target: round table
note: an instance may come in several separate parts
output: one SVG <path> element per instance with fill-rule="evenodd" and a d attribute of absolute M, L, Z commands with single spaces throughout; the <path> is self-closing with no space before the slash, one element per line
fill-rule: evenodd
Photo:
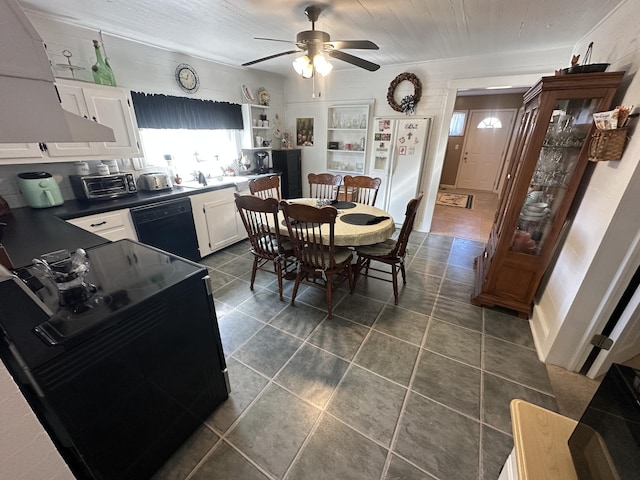
<path fill-rule="evenodd" d="M 334 229 L 334 244 L 337 246 L 358 246 L 374 244 L 389 239 L 395 231 L 395 224 L 393 219 L 389 213 L 381 209 L 371 206 L 354 202 L 349 202 L 355 204 L 355 207 L 347 209 L 339 209 Z M 376 217 L 383 216 L 390 217 L 378 223 L 371 225 L 355 225 L 347 223 L 341 220 L 341 216 L 353 213 L 364 214 L 368 214 Z M 288 203 L 301 203 L 316 206 L 316 199 L 312 198 L 286 199 Z M 323 240 L 329 241 L 329 230 L 328 226 L 323 226 L 322 230 Z M 281 234 L 288 236 L 288 231 L 284 221 L 279 222 Z"/>

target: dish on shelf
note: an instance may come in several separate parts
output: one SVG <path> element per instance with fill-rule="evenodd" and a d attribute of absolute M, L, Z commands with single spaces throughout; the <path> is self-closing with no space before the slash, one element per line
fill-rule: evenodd
<path fill-rule="evenodd" d="M 260 104 L 264 106 L 269 106 L 270 102 L 270 95 L 268 91 L 263 87 L 260 87 L 257 91 L 258 99 Z"/>
<path fill-rule="evenodd" d="M 547 213 L 535 214 L 529 214 L 521 213 L 520 218 L 521 220 L 537 222 L 545 220 L 546 214 Z"/>
<path fill-rule="evenodd" d="M 251 91 L 248 86 L 243 84 L 242 87 L 242 92 L 245 98 L 248 102 L 253 103 L 255 102 L 255 98 L 253 96 Z"/>

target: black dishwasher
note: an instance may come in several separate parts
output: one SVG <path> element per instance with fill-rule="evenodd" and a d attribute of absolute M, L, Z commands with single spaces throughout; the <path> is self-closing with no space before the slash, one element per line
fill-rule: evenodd
<path fill-rule="evenodd" d="M 193 218 L 190 198 L 180 198 L 180 199 L 165 201 L 139 207 L 131 208 L 130 211 L 139 241 L 193 261 L 200 261 L 197 238 Z"/>

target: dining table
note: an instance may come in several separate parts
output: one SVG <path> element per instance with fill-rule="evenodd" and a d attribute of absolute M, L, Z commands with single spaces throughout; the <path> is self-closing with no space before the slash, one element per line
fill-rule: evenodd
<path fill-rule="evenodd" d="M 376 244 L 391 238 L 396 229 L 394 220 L 389 213 L 377 207 L 355 202 L 335 200 L 329 204 L 338 210 L 338 214 L 334 228 L 334 245 L 339 246 L 359 246 Z M 318 207 L 318 199 L 312 198 L 296 198 L 285 200 L 290 203 L 305 204 Z M 279 219 L 280 234 L 288 236 L 288 232 L 285 220 Z M 324 225 L 321 229 L 323 241 L 329 241 L 329 225 Z"/>

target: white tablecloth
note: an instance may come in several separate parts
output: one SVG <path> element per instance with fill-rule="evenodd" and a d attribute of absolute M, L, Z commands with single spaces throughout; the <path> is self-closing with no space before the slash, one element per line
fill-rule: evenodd
<path fill-rule="evenodd" d="M 392 236 L 395 230 L 395 224 L 393 219 L 390 214 L 381 209 L 363 204 L 352 202 L 356 205 L 354 208 L 339 210 L 334 229 L 334 242 L 336 246 L 354 246 L 369 245 L 384 241 Z M 342 221 L 341 216 L 352 213 L 369 214 L 375 216 L 387 216 L 389 219 L 384 220 L 377 224 L 371 225 L 353 225 Z M 286 200 L 291 203 L 302 203 L 316 206 L 316 199 L 306 198 Z M 285 222 L 279 222 L 281 234 L 289 236 Z M 329 228 L 326 226 L 322 228 L 323 240 L 329 241 Z"/>

